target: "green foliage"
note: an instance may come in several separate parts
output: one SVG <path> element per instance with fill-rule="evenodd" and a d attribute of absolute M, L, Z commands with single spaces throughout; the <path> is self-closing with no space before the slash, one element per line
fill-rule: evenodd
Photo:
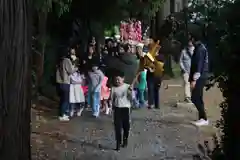
<path fill-rule="evenodd" d="M 43 76 L 41 80 L 41 86 L 47 86 L 52 76 L 51 72 L 54 72 L 55 66 L 54 61 L 56 49 L 48 49 L 55 47 L 50 44 L 54 42 L 57 47 L 56 39 L 65 39 L 65 41 L 72 36 L 72 23 L 77 20 L 80 24 L 78 29 L 81 37 L 77 37 L 79 41 L 79 38 L 83 43 L 87 42 L 88 36 L 93 35 L 97 37 L 103 37 L 104 33 L 104 29 L 119 23 L 122 20 L 128 18 L 135 18 L 139 19 L 148 18 L 154 16 L 164 1 L 164 0 L 96 0 L 38 0 L 34 0 L 34 7 L 36 15 L 36 27 L 35 25 L 36 33 L 37 34 L 33 36 L 37 39 L 34 44 L 34 53 L 39 53 L 44 56 L 44 69 Z M 61 29 L 57 29 L 54 27 L 49 27 L 53 24 L 57 27 L 61 26 Z"/>
<path fill-rule="evenodd" d="M 69 11 L 72 0 L 35 0 L 34 2 L 34 6 L 37 11 L 40 12 L 52 12 L 54 10 L 59 17 L 62 15 L 63 15 L 64 12 L 68 12 Z"/>
<path fill-rule="evenodd" d="M 154 17 L 161 7 L 165 0 L 146 0 L 148 1 L 140 0 L 130 0 L 127 2 L 128 3 L 123 5 L 128 6 L 127 9 L 131 16 L 135 17 L 142 16 L 140 17 L 145 18 Z"/>
<path fill-rule="evenodd" d="M 212 153 L 208 156 L 212 158 L 212 159 L 240 159 L 238 148 L 239 143 L 238 139 L 239 134 L 236 129 L 239 121 L 237 121 L 240 111 L 238 106 L 239 102 L 240 78 L 236 69 L 239 67 L 240 61 L 239 49 L 240 39 L 240 24 L 239 20 L 240 16 L 239 12 L 240 6 L 240 0 L 230 1 L 232 0 L 212 0 L 207 3 L 203 4 L 193 3 L 192 7 L 190 8 L 192 13 L 196 13 L 198 15 L 194 18 L 193 22 L 199 24 L 200 28 L 200 32 L 203 31 L 204 35 L 204 39 L 208 46 L 209 52 L 212 56 L 213 70 L 212 84 L 217 83 L 223 94 L 225 98 L 220 106 L 222 110 L 222 118 L 218 121 L 218 126 L 221 130 L 223 134 L 221 138 L 221 142 L 217 146 L 216 152 L 214 152 L 214 156 L 218 155 L 218 158 L 214 158 Z"/>
<path fill-rule="evenodd" d="M 101 0 L 103 1 L 94 0 L 90 1 L 90 2 L 86 0 L 82 1 L 73 0 L 72 7 L 75 11 L 75 16 L 78 15 L 78 17 L 88 18 L 94 20 L 99 21 L 103 23 L 109 24 L 113 23 L 114 24 L 119 23 L 120 20 L 127 18 L 148 18 L 154 16 L 157 11 L 158 11 L 165 0 L 112 0 Z"/>
<path fill-rule="evenodd" d="M 216 160 L 227 159 L 240 159 L 239 148 L 239 133 L 237 129 L 239 122 L 239 116 L 240 110 L 238 106 L 239 102 L 240 79 L 238 70 L 240 62 L 239 48 L 240 40 L 240 24 L 239 20 L 240 16 L 240 0 L 211 0 L 202 1 L 192 0 L 191 4 L 187 11 L 188 13 L 184 16 L 179 16 L 177 31 L 178 32 L 185 36 L 183 33 L 190 32 L 203 33 L 202 41 L 207 44 L 207 47 L 209 51 L 210 63 L 213 74 L 214 75 L 210 78 L 211 82 L 208 86 L 209 89 L 210 87 L 217 83 L 222 92 L 225 100 L 220 104 L 222 116 L 218 123 L 217 127 L 221 129 L 222 136 L 220 142 L 216 141 L 216 137 L 214 140 L 216 147 L 213 151 L 209 150 L 208 146 L 199 146 L 205 150 L 200 149 L 203 156 L 198 156 L 197 159 L 212 159 Z M 187 21 L 183 20 L 187 17 Z M 172 24 L 175 20 L 171 20 Z"/>

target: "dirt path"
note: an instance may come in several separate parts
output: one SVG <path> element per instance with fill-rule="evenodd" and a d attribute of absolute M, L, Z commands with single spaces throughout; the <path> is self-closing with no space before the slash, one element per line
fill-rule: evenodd
<path fill-rule="evenodd" d="M 113 150 L 115 145 L 112 121 L 111 116 L 103 116 L 97 120 L 90 117 L 90 112 L 86 111 L 82 117 L 73 119 L 69 122 L 60 122 L 52 115 L 56 115 L 56 110 L 42 111 L 33 109 L 32 124 L 32 145 L 33 159 L 42 160 L 85 160 L 89 159 L 94 160 L 150 160 L 188 160 L 192 159 L 192 156 L 198 152 L 196 147 L 200 140 L 211 137 L 213 133 L 212 127 L 208 127 L 205 129 L 198 129 L 189 122 L 196 119 L 196 112 L 183 107 L 173 107 L 176 102 L 182 99 L 182 87 L 176 87 L 168 88 L 167 90 L 162 87 L 161 94 L 161 101 L 162 105 L 160 110 L 152 110 L 142 109 L 133 111 L 131 133 L 128 148 L 122 150 L 118 153 Z M 219 115 L 219 111 L 217 105 L 221 99 L 217 96 L 218 91 L 215 89 L 210 91 L 206 94 L 207 98 L 207 106 L 210 118 L 213 123 L 214 124 Z M 181 84 L 181 81 L 173 80 L 163 82 L 163 86 L 167 84 Z M 50 106 L 57 105 L 53 103 Z"/>

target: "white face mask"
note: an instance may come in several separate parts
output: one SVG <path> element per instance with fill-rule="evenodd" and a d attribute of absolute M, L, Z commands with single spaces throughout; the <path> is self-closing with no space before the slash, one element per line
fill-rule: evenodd
<path fill-rule="evenodd" d="M 76 55 L 71 55 L 71 58 L 74 62 L 77 58 Z"/>
<path fill-rule="evenodd" d="M 92 67 L 93 72 L 94 71 L 98 70 L 98 67 Z"/>

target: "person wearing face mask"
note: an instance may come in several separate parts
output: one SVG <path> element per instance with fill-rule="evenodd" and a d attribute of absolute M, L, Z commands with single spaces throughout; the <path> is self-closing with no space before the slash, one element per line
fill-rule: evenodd
<path fill-rule="evenodd" d="M 69 101 L 70 85 L 70 76 L 79 69 L 76 68 L 78 67 L 74 67 L 73 62 L 74 61 L 77 59 L 75 54 L 75 50 L 73 49 L 71 49 L 66 56 L 62 56 L 59 63 L 57 67 L 56 76 L 56 81 L 58 85 L 59 94 L 60 98 L 60 115 L 59 120 L 64 121 L 68 121 L 69 119 L 69 109 L 70 105 Z"/>
<path fill-rule="evenodd" d="M 189 79 L 191 90 L 191 100 L 196 107 L 198 111 L 198 119 L 197 121 L 193 123 L 197 126 L 204 126 L 209 125 L 209 123 L 205 109 L 204 98 L 203 100 L 204 89 L 206 82 L 208 78 L 209 68 L 209 62 L 208 51 L 205 45 L 201 42 L 202 37 L 201 33 L 196 32 L 191 35 L 194 43 L 195 49 L 191 59 L 191 66 L 190 70 Z"/>
<path fill-rule="evenodd" d="M 71 49 L 70 52 L 70 57 L 73 63 L 74 62 L 78 59 L 77 58 L 76 54 L 75 49 Z"/>
<path fill-rule="evenodd" d="M 180 67 L 182 71 L 183 75 L 184 85 L 185 101 L 185 102 L 190 103 L 191 103 L 191 92 L 189 78 L 190 71 L 191 65 L 191 59 L 194 52 L 194 50 L 195 48 L 191 39 L 189 39 L 188 44 L 182 51 L 180 57 Z"/>
<path fill-rule="evenodd" d="M 104 76 L 103 72 L 99 69 L 97 61 L 92 63 L 92 68 L 88 73 L 88 77 L 89 81 L 88 92 L 90 100 L 90 105 L 92 109 L 93 113 L 93 116 L 97 118 L 99 116 L 100 110 L 100 102 L 101 94 L 100 96 L 101 91 L 101 87 Z"/>

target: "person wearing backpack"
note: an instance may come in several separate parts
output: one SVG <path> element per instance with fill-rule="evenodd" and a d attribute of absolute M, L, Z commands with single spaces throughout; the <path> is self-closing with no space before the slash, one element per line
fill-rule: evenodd
<path fill-rule="evenodd" d="M 193 40 L 189 38 L 187 46 L 181 51 L 180 60 L 180 69 L 181 67 L 184 83 L 184 88 L 185 102 L 190 103 L 191 103 L 191 91 L 189 79 L 190 72 L 191 66 L 191 59 L 194 52 L 195 46 L 194 48 Z"/>

